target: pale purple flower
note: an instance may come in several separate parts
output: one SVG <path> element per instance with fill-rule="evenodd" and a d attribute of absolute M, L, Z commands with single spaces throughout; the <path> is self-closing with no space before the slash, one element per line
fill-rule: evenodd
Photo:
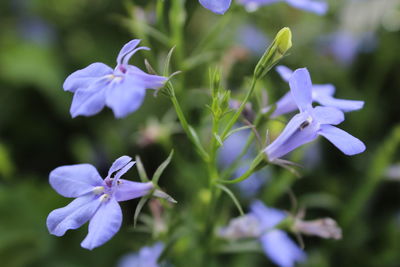
<path fill-rule="evenodd" d="M 365 145 L 358 139 L 344 131 L 333 126 L 339 124 L 344 120 L 344 113 L 338 109 L 331 107 L 312 107 L 312 82 L 308 70 L 304 68 L 295 71 L 291 77 L 289 83 L 291 90 L 291 94 L 300 112 L 291 119 L 286 126 L 281 134 L 271 144 L 266 147 L 265 151 L 270 161 L 272 161 L 285 155 L 300 146 L 314 140 L 320 135 L 325 137 L 346 155 L 354 155 L 365 151 Z"/>
<path fill-rule="evenodd" d="M 200 4 L 207 9 L 208 9 L 215 13 L 220 14 L 224 14 L 229 8 L 231 4 L 231 0 L 199 0 Z"/>
<path fill-rule="evenodd" d="M 163 243 L 159 242 L 150 247 L 142 247 L 138 253 L 131 253 L 122 257 L 118 264 L 118 267 L 157 267 L 161 266 L 157 263 L 158 259 L 161 255 L 164 248 L 165 247 Z"/>
<path fill-rule="evenodd" d="M 355 111 L 361 109 L 364 105 L 364 101 L 351 100 L 339 99 L 333 97 L 336 89 L 334 85 L 330 84 L 314 84 L 311 91 L 312 101 L 324 106 L 329 107 L 333 107 L 341 110 L 345 112 Z M 292 94 L 289 92 L 286 94 L 276 102 L 276 107 L 275 111 L 271 115 L 272 118 L 295 111 L 297 110 L 297 106 Z M 293 71 L 285 66 L 280 65 L 276 69 L 282 78 L 282 79 L 288 82 L 293 73 Z M 266 107 L 268 108 L 263 109 L 263 112 L 267 112 L 271 107 Z"/>
<path fill-rule="evenodd" d="M 119 178 L 124 174 L 135 164 L 129 156 L 122 156 L 113 163 L 108 173 L 107 177 L 103 180 L 97 171 L 96 168 L 89 164 L 78 164 L 58 167 L 50 173 L 49 181 L 52 187 L 62 196 L 76 199 L 66 206 L 55 210 L 50 213 L 47 219 L 47 226 L 50 233 L 57 236 L 63 236 L 68 229 L 77 229 L 90 220 L 88 234 L 81 244 L 82 247 L 91 250 L 102 245 L 113 237 L 119 231 L 122 221 L 122 212 L 118 202 L 138 198 L 147 194 L 152 190 L 154 186 L 152 182 L 145 183 L 133 182 Z"/>
<path fill-rule="evenodd" d="M 258 220 L 260 232 L 259 240 L 266 255 L 277 265 L 283 267 L 290 267 L 294 266 L 296 262 L 300 262 L 305 261 L 306 255 L 296 243 L 290 239 L 290 238 L 283 230 L 275 229 L 275 227 L 287 217 L 287 214 L 283 211 L 265 206 L 261 201 L 256 201 L 251 204 L 250 209 L 251 210 L 250 215 L 254 216 Z"/>
<path fill-rule="evenodd" d="M 324 1 L 314 0 L 238 0 L 239 3 L 245 6 L 246 10 L 253 11 L 257 9 L 262 6 L 271 4 L 279 2 L 285 2 L 295 8 L 300 9 L 317 14 L 318 15 L 323 15 L 327 12 L 328 8 L 328 4 Z"/>
<path fill-rule="evenodd" d="M 145 97 L 146 89 L 156 89 L 162 87 L 168 78 L 165 77 L 148 74 L 136 67 L 128 64 L 131 57 L 139 50 L 150 50 L 146 47 L 137 47 L 140 41 L 136 39 L 127 43 L 121 50 L 117 58 L 117 65 L 114 70 L 102 63 L 94 63 L 85 68 L 72 73 L 65 81 L 63 86 L 65 91 L 69 91 L 74 93 L 72 104 L 70 110 L 72 117 L 81 115 L 86 116 L 90 116 L 98 113 L 106 106 L 110 107 L 113 111 L 116 118 L 121 118 L 138 109 L 142 103 Z"/>

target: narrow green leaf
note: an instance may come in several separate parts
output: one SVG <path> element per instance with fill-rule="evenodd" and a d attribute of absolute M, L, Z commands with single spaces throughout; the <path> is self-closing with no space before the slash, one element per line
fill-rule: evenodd
<path fill-rule="evenodd" d="M 167 77 L 169 75 L 170 63 L 172 55 L 175 49 L 175 45 L 174 47 L 172 47 L 168 53 L 164 64 L 164 68 L 163 75 Z"/>
<path fill-rule="evenodd" d="M 143 165 L 139 156 L 136 156 L 135 158 L 136 162 L 136 166 L 139 174 L 139 176 L 142 182 L 149 182 L 149 180 Z"/>
<path fill-rule="evenodd" d="M 251 125 L 249 126 L 245 126 L 237 128 L 234 128 L 236 129 L 230 131 L 226 136 L 227 139 L 230 135 L 231 135 L 235 133 L 243 130 L 250 129 L 254 127 L 255 126 Z"/>
<path fill-rule="evenodd" d="M 156 186 L 160 177 L 164 171 L 165 169 L 169 164 L 172 158 L 173 154 L 173 150 L 172 150 L 169 155 L 167 159 L 158 167 L 153 176 L 152 181 Z"/>
<path fill-rule="evenodd" d="M 238 200 L 234 194 L 230 189 L 223 185 L 219 184 L 216 185 L 216 186 L 226 193 L 232 200 L 236 206 L 239 211 L 240 215 L 244 215 L 244 213 L 239 201 Z"/>
<path fill-rule="evenodd" d="M 146 197 L 142 197 L 139 202 L 135 210 L 134 217 L 134 227 L 136 227 L 136 225 L 138 217 L 146 202 L 149 200 L 150 196 L 144 196 Z"/>
<path fill-rule="evenodd" d="M 223 142 L 220 136 L 216 133 L 214 133 L 214 136 L 217 141 L 221 147 L 222 145 L 223 147 Z"/>

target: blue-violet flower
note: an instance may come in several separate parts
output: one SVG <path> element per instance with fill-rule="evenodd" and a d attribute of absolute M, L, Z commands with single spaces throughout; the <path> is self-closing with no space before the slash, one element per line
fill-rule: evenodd
<path fill-rule="evenodd" d="M 351 100 L 339 99 L 333 97 L 336 89 L 334 85 L 330 84 L 312 84 L 312 90 L 311 94 L 313 102 L 316 102 L 323 106 L 332 107 L 339 109 L 345 112 L 353 111 L 361 109 L 364 105 L 364 101 Z M 297 110 L 297 105 L 293 98 L 292 94 L 288 92 L 281 98 L 276 102 L 276 107 L 275 111 L 271 114 L 271 118 L 286 114 Z M 282 65 L 275 68 L 282 78 L 288 83 L 293 73 L 293 71 L 287 67 Z M 270 108 L 269 106 L 262 111 L 264 112 L 268 112 Z"/>
<path fill-rule="evenodd" d="M 312 107 L 312 82 L 308 70 L 304 68 L 295 70 L 289 81 L 292 96 L 300 111 L 300 112 L 291 119 L 286 126 L 281 134 L 271 144 L 266 147 L 265 152 L 271 162 L 285 155 L 300 146 L 316 139 L 320 135 L 325 137 L 346 155 L 354 155 L 363 152 L 365 149 L 363 142 L 344 131 L 333 126 L 339 124 L 344 121 L 344 113 L 338 109 L 331 107 Z"/>
<path fill-rule="evenodd" d="M 200 4 L 204 6 L 205 8 L 210 10 L 215 13 L 220 14 L 224 14 L 229 8 L 231 4 L 231 0 L 199 0 Z"/>
<path fill-rule="evenodd" d="M 140 41 L 136 39 L 127 43 L 121 50 L 117 58 L 117 65 L 114 70 L 102 63 L 94 63 L 83 69 L 77 71 L 68 76 L 64 83 L 63 87 L 65 91 L 69 91 L 74 93 L 72 104 L 70 110 L 72 117 L 81 116 L 91 116 L 98 113 L 106 106 L 110 107 L 113 111 L 116 118 L 121 118 L 138 109 L 142 103 L 145 97 L 146 89 L 156 89 L 162 87 L 168 78 L 165 77 L 148 74 L 136 67 L 128 64 L 131 57 L 139 50 L 150 50 L 146 47 L 137 47 Z"/>
<path fill-rule="evenodd" d="M 51 212 L 47 219 L 47 226 L 50 233 L 57 236 L 63 236 L 68 229 L 77 229 L 90 220 L 88 234 L 81 244 L 82 247 L 91 250 L 102 245 L 113 237 L 119 231 L 122 221 L 122 212 L 118 202 L 141 197 L 148 194 L 152 190 L 154 186 L 152 182 L 142 183 L 125 180 L 119 178 L 124 174 L 135 164 L 129 156 L 122 156 L 113 163 L 108 173 L 107 177 L 103 180 L 97 171 L 96 168 L 89 164 L 80 164 L 58 167 L 50 173 L 49 181 L 52 187 L 62 196 L 75 199 L 65 207 L 57 209 Z"/>
<path fill-rule="evenodd" d="M 267 5 L 279 2 L 285 2 L 294 7 L 295 8 L 300 9 L 317 14 L 318 15 L 323 15 L 327 12 L 328 8 L 328 4 L 327 3 L 323 1 L 309 0 L 238 0 L 239 3 L 245 6 L 246 10 L 253 11 L 257 9 L 261 6 Z"/>

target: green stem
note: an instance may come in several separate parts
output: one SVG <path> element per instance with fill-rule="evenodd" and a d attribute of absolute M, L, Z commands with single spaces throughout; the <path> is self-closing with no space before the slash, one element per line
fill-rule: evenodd
<path fill-rule="evenodd" d="M 229 121 L 222 134 L 221 137 L 222 140 L 225 140 L 226 137 L 229 132 L 233 126 L 237 121 L 245 107 L 250 97 L 254 91 L 257 81 L 257 80 L 254 75 L 253 77 L 250 88 L 246 95 L 241 104 Z"/>

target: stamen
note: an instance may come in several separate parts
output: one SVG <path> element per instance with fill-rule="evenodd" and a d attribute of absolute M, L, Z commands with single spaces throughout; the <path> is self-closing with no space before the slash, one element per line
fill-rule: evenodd
<path fill-rule="evenodd" d="M 103 186 L 98 186 L 93 189 L 93 193 L 97 195 L 103 193 L 105 189 Z"/>
<path fill-rule="evenodd" d="M 307 127 L 312 123 L 312 117 L 308 117 L 307 120 L 302 123 L 299 128 L 301 129 L 299 130 L 303 130 Z"/>
<path fill-rule="evenodd" d="M 109 194 L 103 194 L 100 198 L 100 202 L 105 202 L 109 200 L 110 196 Z"/>

